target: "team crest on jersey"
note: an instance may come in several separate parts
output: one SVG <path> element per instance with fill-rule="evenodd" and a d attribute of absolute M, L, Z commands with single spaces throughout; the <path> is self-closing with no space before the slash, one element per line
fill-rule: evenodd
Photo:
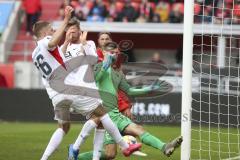
<path fill-rule="evenodd" d="M 72 58 L 72 55 L 70 51 L 67 51 L 64 55 L 65 58 Z"/>

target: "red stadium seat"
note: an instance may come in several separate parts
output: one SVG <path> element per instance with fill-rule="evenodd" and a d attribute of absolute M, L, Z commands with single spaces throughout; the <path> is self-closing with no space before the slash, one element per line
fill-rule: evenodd
<path fill-rule="evenodd" d="M 7 84 L 6 88 L 7 87 L 8 88 L 13 88 L 14 86 L 14 68 L 13 64 L 0 64 L 0 74 L 2 75 L 1 77 L 5 79 Z M 6 86 L 1 86 L 4 87 Z"/>
<path fill-rule="evenodd" d="M 234 11 L 233 12 L 235 16 L 240 16 L 240 5 L 235 5 L 234 7 Z"/>
<path fill-rule="evenodd" d="M 123 11 L 122 10 L 124 6 L 124 3 L 120 2 L 116 2 L 116 8 L 117 12 Z"/>

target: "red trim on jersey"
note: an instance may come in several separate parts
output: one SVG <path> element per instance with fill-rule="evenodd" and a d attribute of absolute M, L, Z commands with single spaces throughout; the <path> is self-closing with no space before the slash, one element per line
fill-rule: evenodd
<path fill-rule="evenodd" d="M 104 59 L 104 57 L 101 49 L 99 47 L 97 50 L 98 60 L 98 62 L 102 62 Z"/>
<path fill-rule="evenodd" d="M 58 48 L 57 46 L 53 51 L 49 51 L 54 58 L 66 69 L 66 67 L 61 56 L 60 55 Z"/>
<path fill-rule="evenodd" d="M 118 108 L 120 112 L 121 112 L 128 108 L 131 108 L 132 105 L 130 99 L 129 98 L 124 91 L 120 90 L 118 90 Z"/>

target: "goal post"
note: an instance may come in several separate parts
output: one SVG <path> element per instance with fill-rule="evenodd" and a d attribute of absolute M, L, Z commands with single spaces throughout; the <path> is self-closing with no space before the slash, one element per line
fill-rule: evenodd
<path fill-rule="evenodd" d="M 183 137 L 183 142 L 181 148 L 181 160 L 227 160 L 240 159 L 240 61 L 240 0 L 214 0 L 210 1 L 204 0 L 188 0 L 184 5 L 184 22 L 183 45 L 183 63 L 182 86 L 182 106 L 181 129 L 181 133 Z M 199 12 L 194 14 L 196 5 L 198 5 Z M 194 24 L 195 20 L 199 24 Z"/>
<path fill-rule="evenodd" d="M 181 135 L 183 136 L 183 140 L 181 148 L 181 160 L 189 160 L 190 158 L 191 146 L 191 112 L 192 92 L 192 67 L 193 47 L 193 30 L 194 4 L 194 0 L 188 0 L 187 3 L 184 3 L 184 22 L 183 43 L 183 64 L 182 85 L 182 102 L 181 131 Z"/>

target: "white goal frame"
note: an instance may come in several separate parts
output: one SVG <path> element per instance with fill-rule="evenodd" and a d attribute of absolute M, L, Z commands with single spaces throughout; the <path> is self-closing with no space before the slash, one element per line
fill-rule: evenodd
<path fill-rule="evenodd" d="M 190 158 L 191 146 L 191 113 L 192 93 L 192 67 L 193 47 L 193 27 L 194 7 L 194 0 L 189 0 L 184 2 L 184 19 L 183 50 L 183 64 L 182 85 L 182 104 L 181 129 L 181 135 L 183 136 L 183 140 L 181 148 L 181 160 L 189 160 Z"/>
<path fill-rule="evenodd" d="M 181 160 L 190 160 L 191 156 L 191 126 L 192 114 L 191 116 L 192 110 L 192 82 L 193 48 L 193 42 L 194 34 L 200 31 L 196 31 L 196 27 L 200 24 L 194 25 L 194 0 L 189 0 L 184 2 L 184 15 L 183 38 L 183 57 L 182 92 L 182 102 L 181 107 L 182 105 L 181 114 L 181 134 L 183 137 L 183 142 L 181 148 Z M 211 24 L 213 25 L 205 24 L 202 27 L 203 32 L 207 34 L 213 34 L 222 35 L 218 37 L 218 42 L 217 57 L 225 57 L 225 47 L 226 43 L 225 38 L 226 35 L 240 35 L 240 26 L 233 25 L 231 26 L 223 25 L 219 25 Z M 221 68 L 225 66 L 223 59 L 217 59 L 217 66 Z M 225 160 L 236 159 L 240 159 L 240 155 L 236 157 L 229 158 Z M 206 27 L 208 29 L 203 29 Z M 234 32 L 237 31 L 239 32 Z"/>

